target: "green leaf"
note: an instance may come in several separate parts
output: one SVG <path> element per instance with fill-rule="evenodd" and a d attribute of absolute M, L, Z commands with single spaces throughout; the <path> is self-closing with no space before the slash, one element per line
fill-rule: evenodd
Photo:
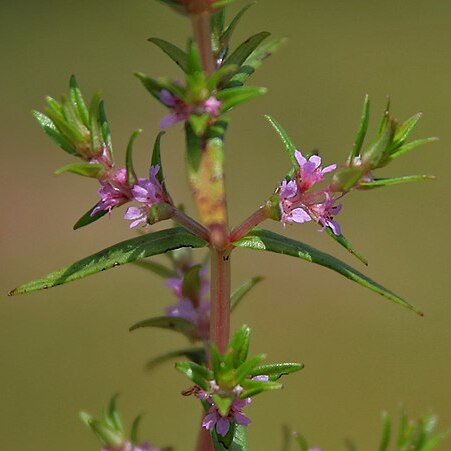
<path fill-rule="evenodd" d="M 197 331 L 197 326 L 193 323 L 185 319 L 179 317 L 165 316 L 161 316 L 159 317 L 155 317 L 140 321 L 132 325 L 129 329 L 129 331 L 133 331 L 140 328 L 145 328 L 149 327 L 154 328 L 159 328 L 176 331 L 188 337 L 189 338 L 193 338 Z"/>
<path fill-rule="evenodd" d="M 32 281 L 20 286 L 9 293 L 11 295 L 22 294 L 52 287 L 66 283 L 124 264 L 129 263 L 147 257 L 160 254 L 182 247 L 192 247 L 197 248 L 204 247 L 208 244 L 199 238 L 190 233 L 183 228 L 173 228 L 143 235 L 114 245 L 61 269 L 49 274 L 43 278 Z"/>
<path fill-rule="evenodd" d="M 264 279 L 262 276 L 255 276 L 255 277 L 248 279 L 242 283 L 239 287 L 234 290 L 231 295 L 231 309 L 232 311 L 239 305 L 242 300 L 251 290 L 255 286 Z"/>
<path fill-rule="evenodd" d="M 352 245 L 342 234 L 340 235 L 336 235 L 330 227 L 326 227 L 325 229 L 326 233 L 340 245 L 343 247 L 363 263 L 363 264 L 368 265 L 368 262 L 366 258 L 356 250 L 355 249 Z"/>
<path fill-rule="evenodd" d="M 214 2 L 213 1 L 212 6 L 214 8 L 219 8 L 227 6 L 234 2 L 236 0 L 218 0 Z"/>
<path fill-rule="evenodd" d="M 203 266 L 200 265 L 195 265 L 188 269 L 184 275 L 182 285 L 182 291 L 183 297 L 189 299 L 198 301 L 201 284 L 200 272 Z"/>
<path fill-rule="evenodd" d="M 265 354 L 260 354 L 248 360 L 244 361 L 241 365 L 236 368 L 235 377 L 235 385 L 241 384 L 244 379 L 252 372 L 254 368 L 258 366 L 265 358 Z"/>
<path fill-rule="evenodd" d="M 251 379 L 243 379 L 240 384 L 245 390 L 240 394 L 240 398 L 243 399 L 254 396 L 265 391 L 269 391 L 281 389 L 284 386 L 280 383 L 271 381 L 266 382 L 250 380 Z"/>
<path fill-rule="evenodd" d="M 408 137 L 422 116 L 422 113 L 417 113 L 408 119 L 402 124 L 398 127 L 395 133 L 393 141 L 393 149 L 395 149 L 402 145 Z"/>
<path fill-rule="evenodd" d="M 253 51 L 234 75 L 229 80 L 225 87 L 239 86 L 244 84 L 247 79 L 262 65 L 263 61 L 269 57 L 279 49 L 287 40 L 286 38 L 278 38 L 263 43 Z"/>
<path fill-rule="evenodd" d="M 132 444 L 137 446 L 140 441 L 139 442 L 138 435 L 138 431 L 140 423 L 143 417 L 142 413 L 135 418 L 135 419 L 132 424 L 130 435 L 130 439 Z"/>
<path fill-rule="evenodd" d="M 211 435 L 215 451 L 249 451 L 246 429 L 244 426 L 236 424 L 233 430 L 233 438 L 228 448 L 225 448 L 222 442 L 223 438 L 217 434 L 213 428 Z"/>
<path fill-rule="evenodd" d="M 187 61 L 187 65 L 186 72 L 190 74 L 203 73 L 203 68 L 199 51 L 197 44 L 193 41 L 191 41 L 188 46 Z"/>
<path fill-rule="evenodd" d="M 94 178 L 98 178 L 100 174 L 104 169 L 103 165 L 99 164 L 85 163 L 73 163 L 68 165 L 67 165 L 55 170 L 54 174 L 59 175 L 65 172 L 70 172 L 75 174 Z"/>
<path fill-rule="evenodd" d="M 100 125 L 99 116 L 99 109 L 101 100 L 100 93 L 96 93 L 93 97 L 91 102 L 90 109 L 90 124 L 91 144 L 92 152 L 95 153 L 99 152 L 102 146 L 103 142 L 102 129 Z"/>
<path fill-rule="evenodd" d="M 158 47 L 165 53 L 186 73 L 188 70 L 188 61 L 187 63 L 188 58 L 187 54 L 183 50 L 171 43 L 162 39 L 153 37 L 148 39 L 148 41 L 154 44 Z"/>
<path fill-rule="evenodd" d="M 68 139 L 61 135 L 53 121 L 46 115 L 38 111 L 33 111 L 32 113 L 34 117 L 38 122 L 46 134 L 61 148 L 69 154 L 76 156 L 80 156 L 79 155 L 76 148 Z"/>
<path fill-rule="evenodd" d="M 75 77 L 73 74 L 70 79 L 70 84 L 69 82 L 70 90 L 70 96 L 72 104 L 77 108 L 78 115 L 82 122 L 86 127 L 89 127 L 89 112 L 87 107 L 85 103 L 81 92 Z"/>
<path fill-rule="evenodd" d="M 265 115 L 265 117 L 270 123 L 276 131 L 281 139 L 284 145 L 293 166 L 298 168 L 298 163 L 295 157 L 296 148 L 293 142 L 286 131 L 284 129 L 276 120 L 269 115 Z"/>
<path fill-rule="evenodd" d="M 130 137 L 127 147 L 126 152 L 126 162 L 127 180 L 129 185 L 132 186 L 137 182 L 137 176 L 133 166 L 132 154 L 133 152 L 133 145 L 137 137 L 143 132 L 139 129 L 134 131 Z"/>
<path fill-rule="evenodd" d="M 160 82 L 142 73 L 138 72 L 134 74 L 139 80 L 140 80 L 142 84 L 151 95 L 162 104 L 166 106 L 161 100 L 160 95 L 160 93 L 162 89 L 166 89 Z"/>
<path fill-rule="evenodd" d="M 386 125 L 383 129 L 379 137 L 369 148 L 362 152 L 362 164 L 364 165 L 369 164 L 372 169 L 380 167 L 386 164 L 387 152 L 392 142 L 395 130 L 395 125 L 393 121 L 388 121 Z"/>
<path fill-rule="evenodd" d="M 250 335 L 251 331 L 250 326 L 244 325 L 237 330 L 237 331 L 233 336 L 230 341 L 227 349 L 230 351 L 233 358 L 233 367 L 236 368 L 244 362 L 246 361 L 248 355 L 250 340 Z"/>
<path fill-rule="evenodd" d="M 239 66 L 233 65 L 229 65 L 221 67 L 215 71 L 207 81 L 207 90 L 211 91 L 215 90 L 220 83 L 224 80 L 228 78 L 237 72 Z"/>
<path fill-rule="evenodd" d="M 241 66 L 249 56 L 260 44 L 263 40 L 267 38 L 270 34 L 269 32 L 261 32 L 254 35 L 241 44 L 229 57 L 225 60 L 224 65 L 234 64 L 235 65 Z"/>
<path fill-rule="evenodd" d="M 226 29 L 222 34 L 220 38 L 221 43 L 227 47 L 231 37 L 231 36 L 243 15 L 246 13 L 249 8 L 255 4 L 256 3 L 250 3 L 242 8 L 234 17 Z"/>
<path fill-rule="evenodd" d="M 360 121 L 359 127 L 354 143 L 353 148 L 349 156 L 348 161 L 352 162 L 355 157 L 359 155 L 367 132 L 369 121 L 370 104 L 368 95 L 366 95 L 364 100 L 363 109 Z"/>
<path fill-rule="evenodd" d="M 177 362 L 175 366 L 176 369 L 187 377 L 200 387 L 205 390 L 209 391 L 209 382 L 213 377 L 212 373 L 207 369 L 195 363 L 191 362 Z"/>
<path fill-rule="evenodd" d="M 205 364 L 207 359 L 206 358 L 205 351 L 203 347 L 196 348 L 187 348 L 169 352 L 151 359 L 146 363 L 146 369 L 150 370 L 156 367 L 156 366 L 174 358 L 185 357 L 190 360 L 198 364 Z"/>
<path fill-rule="evenodd" d="M 382 415 L 382 433 L 381 440 L 379 446 L 379 451 L 387 451 L 390 442 L 391 428 L 391 421 L 390 417 L 387 412 L 383 412 Z"/>
<path fill-rule="evenodd" d="M 108 408 L 107 415 L 108 421 L 113 427 L 116 431 L 121 432 L 123 431 L 123 427 L 117 409 L 117 404 L 116 406 L 117 399 L 119 395 L 115 394 L 110 401 Z"/>
<path fill-rule="evenodd" d="M 294 437 L 295 437 L 295 441 L 299 446 L 300 451 L 307 451 L 309 450 L 309 446 L 307 441 L 305 437 L 299 434 L 295 434 Z"/>
<path fill-rule="evenodd" d="M 253 369 L 248 375 L 252 377 L 260 375 L 265 375 L 269 376 L 272 381 L 276 380 L 283 376 L 302 370 L 305 366 L 303 364 L 295 363 L 279 363 L 275 364 L 270 364 L 258 366 Z"/>
<path fill-rule="evenodd" d="M 80 218 L 73 227 L 74 230 L 76 230 L 83 227 L 88 225 L 96 221 L 104 216 L 108 213 L 106 210 L 101 210 L 97 212 L 93 215 L 91 215 L 92 211 L 96 208 L 98 204 L 97 204 L 93 207 Z"/>
<path fill-rule="evenodd" d="M 219 412 L 221 416 L 227 416 L 230 407 L 233 401 L 233 399 L 229 397 L 223 398 L 219 395 L 217 394 L 213 394 L 212 397 L 214 402 L 218 408 Z"/>
<path fill-rule="evenodd" d="M 233 243 L 237 247 L 274 252 L 299 258 L 311 263 L 326 267 L 363 286 L 375 292 L 400 305 L 415 312 L 420 315 L 422 314 L 406 301 L 345 263 L 328 254 L 322 252 L 301 242 L 290 239 L 269 231 L 261 229 L 253 229 L 247 236 Z"/>
<path fill-rule="evenodd" d="M 204 135 L 208 125 L 209 119 L 210 121 L 210 115 L 207 113 L 201 114 L 203 115 L 191 114 L 189 117 L 189 122 L 195 134 L 200 137 Z"/>
<path fill-rule="evenodd" d="M 111 133 L 108 121 L 105 110 L 104 102 L 100 100 L 98 111 L 98 117 L 99 117 L 101 133 L 103 141 L 107 148 L 112 158 L 113 156 L 113 149 L 112 142 Z"/>
<path fill-rule="evenodd" d="M 238 87 L 234 88 L 229 88 L 219 91 L 215 97 L 223 102 L 220 109 L 221 113 L 225 113 L 232 108 L 242 103 L 265 94 L 267 92 L 266 88 L 254 87 Z"/>
<path fill-rule="evenodd" d="M 152 272 L 164 278 L 172 278 L 177 276 L 177 272 L 159 263 L 149 260 L 141 260 L 139 261 L 133 262 L 134 265 L 142 268 Z"/>
<path fill-rule="evenodd" d="M 438 137 L 431 137 L 429 138 L 419 139 L 406 144 L 396 149 L 396 151 L 390 154 L 389 158 L 389 162 L 396 158 L 415 148 L 420 146 L 431 142 L 438 141 Z"/>
<path fill-rule="evenodd" d="M 409 182 L 419 181 L 426 180 L 435 180 L 435 176 L 427 175 L 413 175 L 409 176 L 404 176 L 392 178 L 387 178 L 375 179 L 371 181 L 365 182 L 360 182 L 359 187 L 370 189 Z"/>

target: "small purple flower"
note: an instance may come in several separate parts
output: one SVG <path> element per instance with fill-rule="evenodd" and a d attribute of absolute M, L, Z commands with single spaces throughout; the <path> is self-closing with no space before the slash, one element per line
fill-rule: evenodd
<path fill-rule="evenodd" d="M 310 206 L 310 210 L 315 217 L 318 222 L 323 225 L 323 230 L 327 227 L 331 228 L 335 235 L 341 235 L 341 228 L 339 224 L 333 219 L 340 211 L 342 207 L 342 204 L 335 205 L 336 200 L 327 192 L 325 192 L 325 198 L 324 202 L 316 204 Z"/>
<path fill-rule="evenodd" d="M 222 103 L 222 102 L 215 97 L 211 95 L 204 103 L 204 111 L 208 113 L 215 118 L 219 116 Z"/>
<path fill-rule="evenodd" d="M 226 416 L 221 415 L 217 406 L 213 403 L 207 414 L 203 420 L 202 425 L 206 430 L 210 430 L 215 427 L 216 431 L 219 435 L 224 436 L 229 432 L 231 422 L 246 426 L 252 421 L 241 412 L 241 411 L 245 406 L 251 403 L 251 398 L 246 398 L 244 399 L 234 399 Z"/>
<path fill-rule="evenodd" d="M 330 165 L 323 169 L 320 168 L 321 162 L 321 157 L 314 155 L 310 156 L 307 160 L 300 151 L 296 150 L 295 153 L 295 157 L 299 165 L 299 174 L 300 176 L 299 187 L 303 193 L 310 188 L 315 184 L 321 182 L 324 178 L 324 174 L 328 173 L 336 169 L 336 165 Z"/>
<path fill-rule="evenodd" d="M 191 105 L 187 105 L 183 100 L 174 95 L 164 88 L 160 93 L 160 99 L 163 104 L 170 108 L 171 112 L 170 114 L 162 118 L 160 122 L 160 128 L 164 129 L 169 127 L 179 122 L 186 121 L 191 113 L 193 109 Z"/>
<path fill-rule="evenodd" d="M 165 311 L 168 316 L 179 317 L 191 322 L 196 325 L 197 338 L 208 338 L 209 330 L 210 303 L 208 299 L 209 287 L 209 281 L 206 272 L 206 268 L 203 268 L 198 272 L 201 280 L 199 291 L 195 299 L 184 298 L 182 289 L 184 276 L 184 272 L 181 272 L 180 277 L 170 278 L 166 280 L 166 286 L 172 289 L 173 293 L 180 300 L 175 304 L 169 306 Z"/>
<path fill-rule="evenodd" d="M 130 201 L 132 196 L 130 186 L 127 181 L 126 168 L 120 168 L 115 171 L 112 177 L 107 180 L 100 180 L 101 186 L 99 193 L 101 200 L 93 210 L 91 216 L 95 215 L 98 211 L 106 211 L 110 213 L 112 209 Z"/>
<path fill-rule="evenodd" d="M 148 179 L 140 178 L 138 180 L 131 190 L 131 195 L 133 199 L 142 204 L 140 207 L 129 207 L 124 215 L 124 219 L 132 221 L 129 228 L 133 228 L 141 224 L 145 225 L 147 221 L 147 217 L 151 206 L 157 203 L 168 201 L 167 197 L 160 182 L 159 181 L 156 176 L 159 171 L 160 167 L 157 165 L 150 167 Z"/>

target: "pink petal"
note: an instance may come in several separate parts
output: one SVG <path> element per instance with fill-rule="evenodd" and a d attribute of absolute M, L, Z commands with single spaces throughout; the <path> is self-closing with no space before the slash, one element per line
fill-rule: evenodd
<path fill-rule="evenodd" d="M 224 436 L 226 435 L 229 430 L 230 426 L 230 422 L 227 418 L 223 417 L 222 417 L 217 421 L 216 426 L 216 430 L 219 435 Z"/>

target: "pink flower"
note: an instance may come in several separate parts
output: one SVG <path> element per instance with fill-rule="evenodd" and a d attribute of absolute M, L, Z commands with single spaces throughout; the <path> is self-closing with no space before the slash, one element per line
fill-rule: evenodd
<path fill-rule="evenodd" d="M 161 102 L 167 106 L 171 110 L 170 114 L 162 118 L 160 122 L 160 128 L 167 128 L 179 122 L 188 120 L 189 116 L 193 109 L 191 105 L 187 105 L 184 101 L 177 97 L 167 90 L 163 89 L 160 93 L 160 98 Z"/>
<path fill-rule="evenodd" d="M 167 197 L 160 182 L 159 181 L 156 176 L 159 171 L 160 167 L 157 165 L 150 167 L 148 179 L 140 178 L 138 180 L 131 190 L 131 195 L 133 199 L 142 204 L 140 207 L 129 207 L 124 215 L 124 219 L 132 221 L 129 228 L 133 228 L 141 224 L 145 225 L 147 221 L 147 217 L 151 206 L 157 203 L 168 201 Z"/>
<path fill-rule="evenodd" d="M 205 101 L 203 106 L 205 111 L 215 118 L 219 116 L 220 112 L 220 108 L 222 104 L 223 103 L 216 98 L 217 97 L 211 96 Z"/>
<path fill-rule="evenodd" d="M 310 156 L 307 160 L 300 151 L 296 150 L 295 153 L 295 157 L 299 165 L 299 172 L 300 178 L 299 183 L 299 187 L 301 191 L 305 191 L 312 187 L 315 184 L 321 182 L 324 178 L 324 174 L 328 173 L 336 169 L 336 164 L 330 165 L 323 169 L 320 168 L 321 162 L 321 157 L 314 155 Z"/>
<path fill-rule="evenodd" d="M 293 180 L 283 180 L 280 185 L 278 190 L 279 196 L 279 204 L 282 223 L 305 223 L 314 220 L 325 228 L 329 226 L 335 235 L 341 235 L 341 230 L 339 224 L 333 219 L 340 211 L 342 206 L 335 204 L 338 199 L 333 197 L 327 188 L 319 189 L 316 191 L 312 190 L 314 185 L 324 180 L 324 175 L 336 169 L 336 165 L 330 165 L 323 169 L 321 167 L 321 157 L 314 155 L 307 160 L 297 149 L 294 154 L 299 165 L 299 171 Z"/>
<path fill-rule="evenodd" d="M 209 431 L 215 427 L 216 431 L 219 435 L 224 436 L 229 432 L 231 422 L 246 426 L 252 421 L 241 412 L 241 411 L 245 406 L 251 403 L 251 398 L 246 398 L 244 399 L 237 399 L 233 400 L 228 413 L 225 417 L 221 415 L 217 406 L 213 403 L 211 407 L 202 422 L 202 426 Z"/>
<path fill-rule="evenodd" d="M 91 216 L 95 215 L 99 211 L 104 211 L 111 212 L 112 209 L 125 203 L 131 200 L 132 196 L 130 186 L 127 181 L 126 168 L 120 168 L 115 171 L 112 177 L 106 180 L 100 180 L 101 188 L 99 189 L 99 193 L 101 200 L 93 210 Z"/>

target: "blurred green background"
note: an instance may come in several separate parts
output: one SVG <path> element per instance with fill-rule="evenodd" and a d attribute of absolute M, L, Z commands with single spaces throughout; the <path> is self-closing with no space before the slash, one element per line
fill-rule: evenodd
<path fill-rule="evenodd" d="M 450 199 L 450 155 L 451 7 L 448 1 L 395 0 L 363 1 L 265 0 L 254 7 L 244 19 L 233 43 L 265 28 L 290 42 L 255 75 L 251 83 L 269 87 L 268 95 L 235 111 L 227 145 L 227 181 L 232 224 L 236 224 L 270 194 L 288 167 L 288 159 L 262 114 L 269 113 L 282 122 L 302 149 L 319 148 L 326 164 L 342 161 L 351 147 L 365 92 L 372 96 L 372 124 L 378 121 L 387 95 L 391 95 L 394 115 L 402 120 L 419 110 L 425 112 L 415 137 L 439 136 L 441 141 L 411 153 L 387 168 L 383 176 L 433 172 L 438 181 L 399 186 L 350 196 L 339 219 L 346 235 L 371 262 L 365 273 L 396 291 L 427 314 L 422 319 L 325 269 L 279 256 L 241 251 L 234 254 L 233 283 L 257 273 L 267 277 L 235 314 L 234 327 L 246 322 L 253 327 L 253 352 L 267 352 L 268 361 L 303 361 L 306 370 L 286 380 L 283 392 L 264 394 L 247 410 L 253 421 L 249 431 L 253 450 L 278 450 L 283 423 L 305 434 L 326 451 L 342 449 L 345 437 L 353 437 L 361 450 L 376 450 L 380 427 L 380 411 L 387 408 L 394 416 L 402 402 L 413 417 L 431 409 L 440 416 L 440 427 L 451 425 L 451 322 L 449 245 Z M 164 113 L 131 75 L 137 69 L 154 76 L 182 77 L 177 68 L 145 39 L 154 35 L 183 45 L 189 30 L 188 22 L 152 0 L 0 1 L 2 169 L 3 203 L 1 246 L 0 358 L 0 433 L 2 449 L 12 451 L 99 450 L 99 445 L 76 417 L 81 408 L 97 414 L 114 392 L 121 392 L 120 405 L 127 420 L 144 410 L 142 433 L 156 444 L 174 444 L 180 450 L 192 449 L 200 416 L 198 403 L 177 395 L 188 384 L 169 364 L 147 374 L 142 367 L 147 358 L 185 344 L 181 337 L 150 329 L 129 334 L 128 327 L 137 320 L 158 314 L 173 300 L 159 278 L 134 267 L 125 267 L 48 291 L 12 299 L 5 296 L 8 289 L 131 236 L 120 212 L 79 231 L 72 231 L 73 222 L 97 200 L 95 182 L 69 175 L 56 177 L 51 172 L 71 160 L 45 137 L 29 115 L 32 108 L 41 108 L 46 94 L 56 97 L 67 90 L 68 77 L 74 72 L 87 96 L 102 87 L 117 154 L 122 159 L 130 131 L 141 126 L 145 132 L 136 145 L 137 166 L 144 176 L 159 117 Z M 175 126 L 165 138 L 163 153 L 167 180 L 174 197 L 192 207 L 184 176 L 183 132 Z M 362 268 L 331 240 L 311 225 L 286 228 L 286 234 L 314 245 Z M 282 226 L 274 223 L 267 226 L 282 233 Z M 441 449 L 451 449 L 450 439 Z"/>

